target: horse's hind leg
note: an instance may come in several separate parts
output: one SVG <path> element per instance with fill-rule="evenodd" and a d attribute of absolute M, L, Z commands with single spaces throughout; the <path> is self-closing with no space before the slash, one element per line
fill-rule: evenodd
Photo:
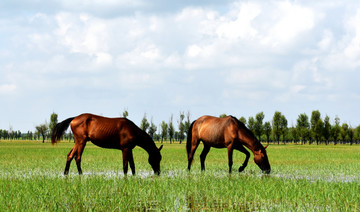
<path fill-rule="evenodd" d="M 79 144 L 77 148 L 76 163 L 78 171 L 78 172 L 81 176 L 82 172 L 81 165 L 81 160 L 82 154 L 84 150 L 86 143 L 87 142 L 81 142 L 83 143 Z"/>
<path fill-rule="evenodd" d="M 204 148 L 200 156 L 201 168 L 202 171 L 205 171 L 205 160 L 208 153 L 211 147 L 209 145 L 205 145 L 204 143 Z"/>
<path fill-rule="evenodd" d="M 239 167 L 239 172 L 242 172 L 246 167 L 248 163 L 250 156 L 250 155 L 249 151 L 246 150 L 244 146 L 240 144 L 241 145 L 236 145 L 235 148 L 236 149 L 245 154 L 246 156 L 246 158 L 242 165 L 242 166 Z"/>
<path fill-rule="evenodd" d="M 67 160 L 64 172 L 64 175 L 68 175 L 71 162 L 74 157 L 74 153 L 73 153 L 75 150 L 75 146 L 74 146 L 67 155 Z"/>
<path fill-rule="evenodd" d="M 196 143 L 193 139 L 192 142 L 192 144 L 190 153 L 188 157 L 188 170 L 190 171 L 192 160 L 193 162 L 193 157 L 198 146 L 200 142 L 201 141 L 196 141 Z"/>

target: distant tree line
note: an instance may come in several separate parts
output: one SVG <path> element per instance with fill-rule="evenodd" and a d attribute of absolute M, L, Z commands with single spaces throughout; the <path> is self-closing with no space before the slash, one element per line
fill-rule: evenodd
<path fill-rule="evenodd" d="M 254 117 L 250 116 L 247 120 L 244 116 L 238 119 L 247 126 L 261 142 L 280 144 L 294 143 L 297 144 L 322 144 L 359 144 L 360 142 L 360 125 L 354 128 L 350 125 L 346 123 L 340 123 L 340 118 L 336 116 L 332 122 L 327 114 L 323 119 L 318 110 L 313 110 L 310 117 L 305 113 L 299 114 L 295 125 L 289 126 L 288 121 L 284 115 L 277 110 L 270 121 L 264 121 L 265 116 L 263 112 L 259 112 Z M 186 139 L 188 130 L 191 123 L 190 111 L 186 113 L 181 110 L 174 123 L 174 116 L 171 115 L 168 121 L 162 121 L 158 126 L 154 123 L 152 117 L 149 122 L 146 112 L 140 123 L 139 127 L 150 135 L 155 141 L 172 143 L 177 142 L 181 143 Z M 58 121 L 58 116 L 55 112 L 50 115 L 50 122 L 45 121 L 43 124 L 36 125 L 34 133 L 30 131 L 23 133 L 19 131 L 14 131 L 11 126 L 6 130 L 0 129 L 0 139 L 5 140 L 40 140 L 43 142 L 50 139 L 53 130 Z M 73 141 L 73 136 L 70 129 L 63 137 L 64 140 Z M 126 108 L 121 116 L 126 118 L 129 114 Z M 218 117 L 225 117 L 227 114 L 222 114 Z"/>
<path fill-rule="evenodd" d="M 1 130 L 0 128 L 0 140 L 40 140 L 44 143 L 45 141 L 50 139 L 52 132 L 55 126 L 58 122 L 58 118 L 57 120 L 58 115 L 56 113 L 52 113 L 50 116 L 50 122 L 45 121 L 45 122 L 36 126 L 35 125 L 35 130 L 34 132 L 30 131 L 23 133 L 20 131 L 13 131 L 11 125 L 9 130 Z M 69 132 L 64 134 L 63 139 L 68 140 L 73 140 L 73 136 L 70 130 Z"/>
<path fill-rule="evenodd" d="M 168 122 L 162 121 L 160 125 L 156 127 L 156 124 L 154 124 L 152 119 L 151 119 L 149 124 L 146 114 L 144 114 L 144 116 L 140 124 L 140 128 L 148 133 L 153 139 L 153 140 L 161 142 L 161 143 L 165 141 L 165 142 L 169 141 L 171 143 L 177 141 L 181 144 L 183 140 L 187 137 L 187 133 L 191 123 L 190 120 L 190 112 L 188 111 L 187 113 L 183 112 L 179 112 L 179 117 L 176 122 L 177 125 L 174 125 L 173 115 L 171 115 L 169 120 Z M 179 130 L 176 130 L 176 126 L 177 128 Z"/>
<path fill-rule="evenodd" d="M 279 143 L 287 144 L 285 143 L 314 144 L 312 143 L 320 144 L 322 143 L 327 145 L 331 143 L 335 145 L 340 143 L 343 144 L 356 144 L 360 143 L 360 125 L 355 128 L 346 123 L 340 123 L 340 119 L 336 116 L 333 123 L 331 122 L 330 117 L 326 115 L 324 119 L 321 118 L 321 113 L 317 110 L 313 110 L 310 119 L 306 113 L 299 114 L 296 121 L 296 125 L 288 126 L 288 121 L 284 115 L 280 112 L 276 111 L 271 121 L 263 122 L 264 118 L 263 112 L 258 113 L 255 117 L 249 117 L 247 121 L 243 116 L 239 120 L 246 124 L 249 129 L 252 130 L 259 140 L 263 142 L 281 144 Z"/>

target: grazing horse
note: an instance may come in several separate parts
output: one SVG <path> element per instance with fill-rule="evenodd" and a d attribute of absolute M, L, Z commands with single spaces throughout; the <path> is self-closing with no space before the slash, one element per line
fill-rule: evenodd
<path fill-rule="evenodd" d="M 210 116 L 203 116 L 191 123 L 188 133 L 187 143 L 186 145 L 188 157 L 188 170 L 190 170 L 194 154 L 201 140 L 203 142 L 204 148 L 200 156 L 201 166 L 201 170 L 205 171 L 205 159 L 211 147 L 220 148 L 227 148 L 228 152 L 228 156 L 229 174 L 232 170 L 233 160 L 233 151 L 234 149 L 238 150 L 246 155 L 246 159 L 239 169 L 239 172 L 243 171 L 247 165 L 249 160 L 250 154 L 244 147 L 245 146 L 253 152 L 255 162 L 264 173 L 269 174 L 271 170 L 266 151 L 262 144 L 258 141 L 252 132 L 241 122 L 236 118 L 232 116 L 228 116 L 223 118 L 219 118 Z"/>
<path fill-rule="evenodd" d="M 70 124 L 75 140 L 75 144 L 68 154 L 64 175 L 67 175 L 69 171 L 71 161 L 75 157 L 77 167 L 79 174 L 82 174 L 81 163 L 81 157 L 87 141 L 89 141 L 98 146 L 104 148 L 117 149 L 122 150 L 123 162 L 123 171 L 126 176 L 128 169 L 128 163 L 130 163 L 130 167 L 133 175 L 135 174 L 135 167 L 132 150 L 136 145 L 146 150 L 149 155 L 148 161 L 154 172 L 159 175 L 160 173 L 160 165 L 161 157 L 160 150 L 162 149 L 162 145 L 158 149 L 149 135 L 138 127 L 131 121 L 125 118 L 108 118 L 91 114 L 82 114 L 76 117 L 69 118 L 56 125 L 53 131 L 51 139 L 52 143 L 53 144 L 60 140 L 61 137 L 69 126 Z"/>

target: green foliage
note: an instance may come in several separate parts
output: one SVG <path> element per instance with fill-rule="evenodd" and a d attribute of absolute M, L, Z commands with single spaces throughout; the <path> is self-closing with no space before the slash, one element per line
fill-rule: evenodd
<path fill-rule="evenodd" d="M 265 117 L 263 112 L 261 112 L 256 114 L 256 120 L 254 124 L 254 132 L 255 134 L 258 138 L 258 140 L 262 140 L 260 138 L 263 133 L 264 129 L 263 122 L 264 117 Z"/>
<path fill-rule="evenodd" d="M 122 112 L 122 117 L 125 118 L 127 118 L 129 114 L 127 109 L 124 109 L 123 114 Z"/>
<path fill-rule="evenodd" d="M 340 123 L 340 119 L 336 115 L 333 126 L 328 115 L 323 120 L 319 111 L 315 109 L 311 115 L 310 123 L 307 114 L 303 113 L 299 115 L 296 121 L 296 126 L 288 127 L 288 122 L 285 116 L 281 112 L 276 111 L 271 121 L 264 122 L 265 114 L 262 112 L 257 113 L 255 117 L 250 116 L 248 121 L 243 116 L 238 119 L 253 131 L 256 136 L 259 140 L 273 141 L 278 143 L 282 140 L 284 144 L 291 142 L 298 143 L 300 140 L 302 144 L 308 143 L 311 144 L 314 140 L 318 144 L 323 143 L 327 144 L 332 143 L 336 144 L 341 143 L 360 144 L 360 133 L 359 126 L 355 129 L 346 123 Z M 155 141 L 170 139 L 172 143 L 177 140 L 180 144 L 187 136 L 189 127 L 192 121 L 190 118 L 190 112 L 185 113 L 181 112 L 176 126 L 173 125 L 172 118 L 172 114 L 169 123 L 163 121 L 160 125 L 156 125 L 153 121 L 149 123 L 145 114 L 139 126 L 149 134 Z M 49 138 L 51 131 L 58 121 L 56 113 L 52 113 L 50 117 L 50 123 L 45 122 L 46 127 L 41 124 L 37 126 L 35 132 L 28 131 L 27 133 L 22 133 L 18 130 L 9 130 L 0 129 L 0 139 L 28 140 L 37 139 L 42 139 L 44 141 Z M 73 136 L 70 131 L 64 135 L 64 139 L 72 140 Z M 128 112 L 126 108 L 123 113 L 124 118 L 128 116 Z M 221 114 L 220 117 L 226 116 L 226 114 Z"/>
<path fill-rule="evenodd" d="M 297 125 L 296 127 L 298 131 L 301 138 L 302 143 L 306 143 L 307 140 L 310 136 L 310 124 L 308 118 L 308 116 L 304 113 L 299 115 L 297 121 Z"/>
<path fill-rule="evenodd" d="M 38 134 L 41 135 L 43 140 L 42 139 L 43 144 L 47 136 L 49 128 L 48 129 L 48 124 L 46 122 L 43 124 L 41 124 L 35 127 Z"/>
<path fill-rule="evenodd" d="M 246 125 L 247 123 L 246 118 L 242 116 L 242 117 L 239 118 L 239 122 L 240 121 Z"/>
<path fill-rule="evenodd" d="M 249 117 L 248 120 L 247 127 L 252 131 L 254 131 L 255 127 L 255 119 L 253 117 Z"/>
<path fill-rule="evenodd" d="M 171 115 L 168 125 L 168 133 L 170 141 L 171 144 L 172 141 L 174 136 L 175 130 L 173 124 L 173 115 Z"/>
<path fill-rule="evenodd" d="M 152 118 L 151 120 L 150 126 L 148 132 L 148 133 L 150 136 L 150 137 L 154 139 L 154 136 L 157 129 L 156 125 L 154 124 Z"/>
<path fill-rule="evenodd" d="M 274 114 L 272 122 L 272 128 L 275 139 L 279 142 L 281 133 L 282 133 L 282 116 L 281 112 L 276 111 Z"/>
<path fill-rule="evenodd" d="M 267 142 L 269 143 L 270 139 L 270 136 L 272 131 L 270 122 L 265 122 L 264 127 L 264 134 L 265 132 Z"/>
<path fill-rule="evenodd" d="M 222 118 L 226 117 L 228 115 L 224 114 L 220 114 L 219 117 Z"/>
<path fill-rule="evenodd" d="M 53 130 L 58 122 L 58 114 L 57 114 L 53 112 L 50 117 L 49 129 L 50 133 L 49 134 L 51 135 L 53 131 Z"/>
<path fill-rule="evenodd" d="M 185 137 L 185 131 L 189 128 L 185 128 L 185 125 L 183 121 L 184 121 L 185 116 L 184 112 L 180 112 L 178 124 L 179 133 L 178 131 L 179 138 L 180 144 Z"/>
<path fill-rule="evenodd" d="M 161 141 L 166 140 L 167 138 L 168 128 L 168 124 L 166 122 L 162 121 L 161 126 Z"/>
<path fill-rule="evenodd" d="M 140 124 L 140 129 L 141 129 L 146 132 L 147 132 L 147 128 L 148 129 L 150 125 L 147 119 L 146 114 L 147 113 L 145 113 L 143 118 Z"/>

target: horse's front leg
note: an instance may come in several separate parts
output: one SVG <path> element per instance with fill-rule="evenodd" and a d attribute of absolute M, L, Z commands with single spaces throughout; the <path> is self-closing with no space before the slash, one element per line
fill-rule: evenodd
<path fill-rule="evenodd" d="M 242 172 L 246 167 L 248 163 L 250 156 L 249 150 L 248 152 L 243 145 L 236 145 L 235 148 L 236 149 L 245 154 L 246 156 L 246 158 L 242 165 L 242 166 L 239 167 L 239 172 Z"/>
<path fill-rule="evenodd" d="M 228 151 L 228 158 L 229 172 L 230 173 L 232 172 L 233 158 L 233 149 L 231 145 L 227 147 Z"/>
<path fill-rule="evenodd" d="M 128 170 L 129 154 L 129 149 L 125 148 L 127 149 L 123 149 L 122 151 L 123 161 L 123 170 L 125 177 L 127 174 Z"/>
<path fill-rule="evenodd" d="M 130 167 L 133 175 L 135 175 L 135 166 L 133 156 L 131 148 L 128 152 Z"/>

